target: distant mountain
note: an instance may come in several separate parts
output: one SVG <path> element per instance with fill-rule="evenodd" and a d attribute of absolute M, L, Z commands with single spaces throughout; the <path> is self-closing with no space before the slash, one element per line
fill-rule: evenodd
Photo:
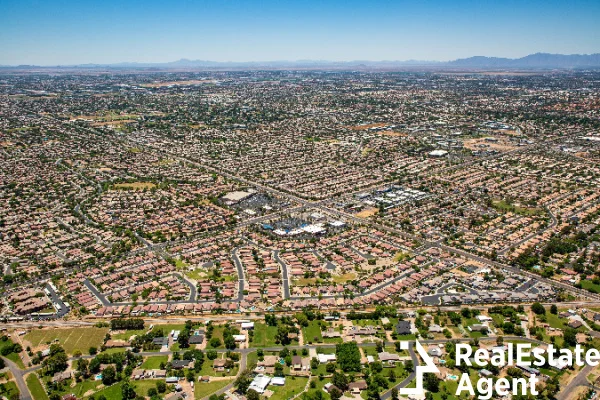
<path fill-rule="evenodd" d="M 389 60 L 377 61 L 360 60 L 348 61 L 304 60 L 289 61 L 283 60 L 247 62 L 221 62 L 217 61 L 181 59 L 176 61 L 160 63 L 149 63 L 127 62 L 108 64 L 89 64 L 49 66 L 45 67 L 29 65 L 13 66 L 0 66 L 0 68 L 29 70 L 34 69 L 56 68 L 67 69 L 71 68 L 88 69 L 158 69 L 162 70 L 175 69 L 299 69 L 336 69 L 340 70 L 365 69 L 377 69 L 412 68 L 423 67 L 431 69 L 548 69 L 600 68 L 600 54 L 581 55 L 577 54 L 571 55 L 537 53 L 516 59 L 478 56 L 445 62 L 412 60 L 402 61 Z"/>
<path fill-rule="evenodd" d="M 542 53 L 538 53 L 515 59 L 477 56 L 448 62 L 448 65 L 459 67 L 480 68 L 573 68 L 600 67 L 600 54 L 581 55 L 577 54 L 569 55 Z"/>

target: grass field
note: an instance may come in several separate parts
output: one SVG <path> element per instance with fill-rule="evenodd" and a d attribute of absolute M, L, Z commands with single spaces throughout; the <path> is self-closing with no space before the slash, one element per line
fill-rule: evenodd
<path fill-rule="evenodd" d="M 102 344 L 104 338 L 109 328 L 86 327 L 84 328 L 50 329 L 33 330 L 25 335 L 24 339 L 32 344 L 32 348 L 50 343 L 56 340 L 60 343 L 68 354 L 72 354 L 79 349 L 82 353 L 87 354 L 90 347 L 94 347 L 99 348 Z"/>
<path fill-rule="evenodd" d="M 49 400 L 48 396 L 44 388 L 39 379 L 35 373 L 32 373 L 27 376 L 26 383 L 33 398 L 37 400 Z"/>
<path fill-rule="evenodd" d="M 146 333 L 147 329 L 143 329 L 139 330 L 128 330 L 122 333 L 116 334 L 111 334 L 111 338 L 115 340 L 129 340 L 133 335 L 138 336 Z"/>
<path fill-rule="evenodd" d="M 492 202 L 492 206 L 496 209 L 500 211 L 512 212 L 513 213 L 528 216 L 534 215 L 538 215 L 542 213 L 542 210 L 538 208 L 534 208 L 518 206 L 513 205 L 508 203 L 504 200 L 498 200 Z"/>
<path fill-rule="evenodd" d="M 121 399 L 122 397 L 122 391 L 121 387 L 123 382 L 119 382 L 109 387 L 103 389 L 95 393 L 94 392 L 94 397 L 97 398 L 101 395 L 103 395 L 107 399 Z M 88 398 L 90 397 L 85 397 Z"/>
<path fill-rule="evenodd" d="M 140 368 L 145 369 L 160 369 L 160 365 L 161 363 L 165 363 L 166 364 L 168 360 L 168 356 L 151 356 L 153 357 L 148 357 L 142 364 Z"/>
<path fill-rule="evenodd" d="M 25 369 L 25 366 L 19 355 L 19 354 L 12 352 L 4 356 L 4 357 L 12 361 L 17 364 L 17 366 L 21 369 Z M 12 345 L 14 342 L 9 339 L 5 341 L 0 341 L 0 350 L 7 346 Z"/>
<path fill-rule="evenodd" d="M 582 280 L 581 283 L 582 288 L 593 292 L 596 293 L 600 293 L 600 285 L 596 284 L 589 280 Z"/>
<path fill-rule="evenodd" d="M 269 386 L 268 389 L 273 391 L 273 395 L 269 398 L 272 400 L 286 400 L 303 391 L 307 383 L 308 378 L 295 377 L 286 377 L 286 381 L 284 386 Z"/>
<path fill-rule="evenodd" d="M 277 333 L 277 327 L 269 326 L 263 323 L 255 323 L 254 330 L 254 335 L 252 345 L 252 347 L 268 347 L 276 345 L 274 339 Z"/>
<path fill-rule="evenodd" d="M 308 326 L 302 328 L 304 338 L 304 342 L 307 343 L 314 342 L 319 343 L 323 342 L 323 338 L 321 332 L 320 326 L 318 321 L 312 320 L 314 321 L 310 321 Z"/>
<path fill-rule="evenodd" d="M 195 383 L 194 394 L 194 399 L 198 400 L 210 395 L 226 386 L 233 381 L 233 377 L 232 379 L 215 381 L 210 382 L 206 383 L 199 382 Z"/>
<path fill-rule="evenodd" d="M 9 399 L 14 396 L 16 395 L 18 399 L 19 393 L 19 391 L 15 382 L 11 381 L 10 381 L 4 384 L 4 386 L 3 391 L 0 391 L 0 395 L 4 396 Z"/>

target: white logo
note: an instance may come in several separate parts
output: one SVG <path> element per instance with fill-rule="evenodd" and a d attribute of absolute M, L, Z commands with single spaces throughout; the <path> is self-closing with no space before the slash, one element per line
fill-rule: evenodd
<path fill-rule="evenodd" d="M 425 373 L 438 373 L 440 372 L 436 365 L 434 364 L 433 360 L 427 353 L 418 340 L 415 340 L 415 347 L 418 353 L 424 361 L 425 365 L 418 365 L 415 370 L 416 374 L 416 388 L 399 388 L 399 394 L 404 395 L 423 395 L 425 392 L 423 385 L 423 378 Z M 402 341 L 400 344 L 400 348 L 404 350 L 409 350 L 409 341 Z"/>

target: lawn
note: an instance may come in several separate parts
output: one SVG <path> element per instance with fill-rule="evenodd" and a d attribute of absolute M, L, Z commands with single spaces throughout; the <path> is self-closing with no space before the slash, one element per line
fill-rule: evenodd
<path fill-rule="evenodd" d="M 195 382 L 194 395 L 194 399 L 198 400 L 210 395 L 226 386 L 233 381 L 233 377 L 232 379 L 213 381 L 207 383 L 199 382 Z"/>
<path fill-rule="evenodd" d="M 84 394 L 91 390 L 96 390 L 98 386 L 103 382 L 97 381 L 92 378 L 90 379 L 79 382 L 73 387 L 65 387 L 63 391 L 59 392 L 62 395 L 70 394 L 74 394 L 78 398 L 83 398 Z"/>
<path fill-rule="evenodd" d="M 492 202 L 492 206 L 496 209 L 500 211 L 511 212 L 517 214 L 528 216 L 534 215 L 538 215 L 542 213 L 542 210 L 538 208 L 527 207 L 517 206 L 510 204 L 504 200 L 497 200 Z"/>
<path fill-rule="evenodd" d="M 46 329 L 37 329 L 32 331 L 25 335 L 24 339 L 30 342 L 33 348 L 42 345 L 52 343 L 55 339 L 59 342 L 68 354 L 72 354 L 79 349 L 82 353 L 87 354 L 90 347 L 94 347 L 98 348 L 103 344 L 103 340 L 109 328 L 85 327 L 87 328 Z"/>
<path fill-rule="evenodd" d="M 157 330 L 162 329 L 163 335 L 167 336 L 171 331 L 176 330 L 182 331 L 185 327 L 185 324 L 165 324 L 161 325 L 155 325 L 152 330 L 152 332 L 156 332 Z"/>
<path fill-rule="evenodd" d="M 252 347 L 270 347 L 276 345 L 275 341 L 275 337 L 277 333 L 277 327 L 267 325 L 263 323 L 255 323 L 254 330 L 254 334 L 252 343 Z"/>
<path fill-rule="evenodd" d="M 11 396 L 17 395 L 18 398 L 19 392 L 19 391 L 15 382 L 11 381 L 10 381 L 4 384 L 4 390 L 0 392 L 0 395 L 4 396 L 10 400 Z"/>
<path fill-rule="evenodd" d="M 160 380 L 152 379 L 143 379 L 145 380 L 131 381 L 131 382 L 135 389 L 136 394 L 143 396 L 147 396 L 148 390 L 151 388 L 156 388 L 156 383 Z M 107 399 L 111 399 L 108 397 L 107 395 Z M 168 393 L 169 389 L 167 389 Z M 166 386 L 169 387 L 169 385 Z"/>
<path fill-rule="evenodd" d="M 236 376 L 239 368 L 239 364 L 235 363 L 233 368 L 228 372 L 227 371 L 221 372 L 216 372 L 213 368 L 213 360 L 209 360 L 207 357 L 205 360 L 200 371 L 200 375 L 215 376 Z M 218 358 L 222 358 L 222 354 L 220 354 Z"/>
<path fill-rule="evenodd" d="M 21 369 L 25 369 L 25 366 L 21 358 L 17 353 L 12 352 L 5 356 L 5 357 L 10 360 L 17 364 L 17 366 Z M 14 342 L 9 339 L 5 340 L 7 341 L 0 341 L 0 350 L 7 346 L 12 345 L 13 345 Z"/>
<path fill-rule="evenodd" d="M 321 332 L 319 321 L 314 320 L 310 321 L 308 326 L 302 328 L 303 335 L 305 343 L 315 343 L 313 342 L 319 343 L 323 342 L 323 338 Z"/>
<path fill-rule="evenodd" d="M 168 361 L 168 356 L 151 356 L 146 359 L 142 364 L 140 368 L 143 369 L 160 369 L 161 362 L 162 363 L 166 364 Z"/>
<path fill-rule="evenodd" d="M 553 328 L 564 329 L 566 326 L 566 320 L 562 319 L 556 315 L 550 313 L 546 313 L 545 315 L 545 319 L 548 324 Z M 540 320 L 541 322 L 541 317 Z"/>
<path fill-rule="evenodd" d="M 589 280 L 583 280 L 579 283 L 581 283 L 582 288 L 590 291 L 596 293 L 600 293 L 600 285 L 596 284 Z"/>
<path fill-rule="evenodd" d="M 145 334 L 147 331 L 147 329 L 142 329 L 140 330 L 128 330 L 122 333 L 114 334 L 111 333 L 111 338 L 115 340 L 128 340 L 133 336 L 139 336 Z"/>
<path fill-rule="evenodd" d="M 295 377 L 286 377 L 285 384 L 284 386 L 275 386 L 271 385 L 267 388 L 273 391 L 273 395 L 269 398 L 272 400 L 286 400 L 303 391 L 307 383 L 308 378 Z"/>
<path fill-rule="evenodd" d="M 44 388 L 39 379 L 35 373 L 30 373 L 26 379 L 26 383 L 33 398 L 37 400 L 49 400 L 48 396 Z"/>
<path fill-rule="evenodd" d="M 101 395 L 103 395 L 107 399 L 121 399 L 122 397 L 122 382 L 119 382 L 94 393 L 94 397 L 97 398 Z"/>

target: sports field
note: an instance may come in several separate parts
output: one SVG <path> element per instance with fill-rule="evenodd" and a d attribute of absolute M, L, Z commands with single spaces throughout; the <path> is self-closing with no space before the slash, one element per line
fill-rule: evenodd
<path fill-rule="evenodd" d="M 25 335 L 24 339 L 30 343 L 33 349 L 42 345 L 51 344 L 54 340 L 58 340 L 68 354 L 73 354 L 77 349 L 86 355 L 90 347 L 95 347 L 99 349 L 102 344 L 105 336 L 109 329 L 108 328 L 86 327 L 84 328 L 45 329 L 35 329 Z"/>

